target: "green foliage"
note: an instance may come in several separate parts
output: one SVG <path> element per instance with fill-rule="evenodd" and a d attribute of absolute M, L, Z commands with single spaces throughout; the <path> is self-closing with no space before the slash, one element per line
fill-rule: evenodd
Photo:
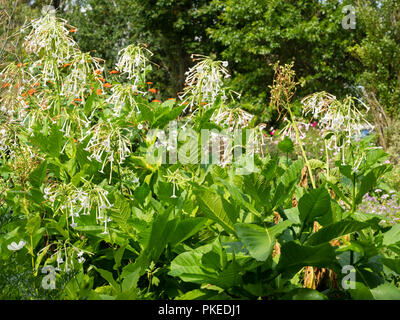
<path fill-rule="evenodd" d="M 7 78 L 9 70 L 17 70 L 21 74 L 39 61 L 47 68 L 33 68 L 32 75 L 38 83 L 23 78 L 24 85 L 37 90 L 24 95 L 24 89 L 17 92 L 31 106 L 23 113 L 14 91 L 1 90 L 18 120 L 4 115 L 6 147 L 1 149 L 0 174 L 0 299 L 198 299 L 330 299 L 336 294 L 353 299 L 398 299 L 400 239 L 399 223 L 389 228 L 381 223 L 381 217 L 361 210 L 360 205 L 367 193 L 384 186 L 384 175 L 392 170 L 392 166 L 385 162 L 388 155 L 370 144 L 371 140 L 356 141 L 352 138 L 338 147 L 337 155 L 327 148 L 324 156 L 315 155 L 309 161 L 304 152 L 304 142 L 299 138 L 281 138 L 276 154 L 265 150 L 252 150 L 250 142 L 242 147 L 248 152 L 241 159 L 247 166 L 243 174 L 241 163 L 222 162 L 224 154 L 219 150 L 216 163 L 178 163 L 163 161 L 162 151 L 171 151 L 162 134 L 173 130 L 166 126 L 174 119 L 179 128 L 189 126 L 194 138 L 200 137 L 204 128 L 220 128 L 212 118 L 216 111 L 232 110 L 217 98 L 214 105 L 202 107 L 201 101 L 192 114 L 176 101 L 149 102 L 149 94 L 138 89 L 148 87 L 145 78 L 150 70 L 145 67 L 134 72 L 121 68 L 119 76 L 103 74 L 97 60 L 85 55 L 83 68 L 69 56 L 82 57 L 79 48 L 71 41 L 67 50 L 60 46 L 60 56 L 51 55 L 56 39 L 26 57 L 27 65 L 10 64 L 3 73 Z M 312 43 L 325 32 L 340 32 L 321 11 L 325 6 L 337 14 L 338 7 L 329 1 L 314 6 L 305 2 L 269 2 L 264 4 L 269 9 L 263 13 L 261 4 L 228 1 L 220 23 L 244 23 L 241 32 L 247 32 L 243 48 L 249 50 L 250 38 L 256 44 L 253 53 L 256 57 L 281 54 L 284 47 L 276 47 L 277 41 L 293 48 L 307 35 L 306 42 Z M 162 24 L 173 21 L 173 30 L 196 32 L 203 25 L 190 26 L 188 22 L 194 16 L 199 19 L 209 12 L 200 12 L 206 3 L 198 2 L 199 7 L 181 8 L 176 1 L 158 1 L 153 11 L 142 12 L 151 4 L 147 3 L 138 12 L 155 25 L 154 31 L 160 31 Z M 336 273 L 339 288 L 316 286 L 315 290 L 304 288 L 303 273 L 305 267 L 327 268 Z M 54 267 L 56 288 L 46 291 L 42 284 L 44 267 Z M 265 45 L 251 28 L 257 28 L 258 18 L 272 26 Z M 353 267 L 355 288 L 349 289 L 340 285 L 346 276 L 342 267 Z M 41 21 L 63 31 L 64 23 L 47 16 Z M 100 6 L 87 14 L 116 9 L 105 2 L 96 2 Z M 232 50 L 238 51 L 238 61 L 246 64 L 244 51 L 238 49 L 238 43 L 232 43 Z M 290 27 L 285 43 L 277 32 L 284 24 Z M 49 84 L 45 73 L 50 67 L 57 76 Z M 329 67 L 324 74 L 335 79 L 351 79 L 344 76 L 333 77 Z M 117 89 L 126 87 L 127 91 L 114 100 Z M 253 132 L 264 140 L 264 133 L 257 126 Z M 178 147 L 187 146 L 187 140 L 177 139 Z M 136 55 L 123 57 L 131 62 L 141 58 Z M 178 7 L 182 16 L 169 16 Z M 303 19 L 302 14 L 311 20 L 295 27 Z M 155 149 L 160 152 L 150 159 L 149 153 Z M 331 133 L 339 140 L 344 136 L 340 133 Z M 79 83 L 69 91 L 68 83 Z M 248 21 L 256 21 L 248 31 Z M 266 30 L 260 30 L 260 36 L 267 36 Z M 325 79 L 317 75 L 311 81 Z M 275 47 L 271 52 L 263 46 Z M 164 156 L 170 160 L 172 151 Z"/>

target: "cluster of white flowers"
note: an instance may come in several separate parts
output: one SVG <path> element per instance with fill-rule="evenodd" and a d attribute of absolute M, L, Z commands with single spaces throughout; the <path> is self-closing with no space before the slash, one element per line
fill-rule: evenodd
<path fill-rule="evenodd" d="M 93 210 L 96 215 L 96 221 L 104 222 L 104 234 L 108 233 L 106 224 L 112 220 L 106 215 L 106 210 L 110 209 L 113 206 L 107 198 L 108 191 L 101 187 L 97 186 L 93 186 L 86 182 L 83 187 L 78 188 L 70 184 L 68 185 L 55 185 L 44 187 L 44 199 L 49 200 L 53 206 L 60 205 L 58 209 L 65 213 L 71 218 L 70 226 L 73 228 L 77 227 L 78 225 L 75 219 L 81 216 L 90 215 Z"/>
<path fill-rule="evenodd" d="M 248 127 L 250 122 L 254 116 L 251 114 L 239 108 L 225 109 L 221 108 L 212 116 L 211 120 L 215 122 L 215 123 L 224 127 L 228 127 L 230 131 L 237 129 L 242 129 Z"/>
<path fill-rule="evenodd" d="M 141 77 L 145 80 L 144 78 L 146 70 L 146 67 L 149 62 L 148 56 L 153 56 L 152 52 L 143 45 L 130 45 L 125 48 L 119 51 L 118 55 L 120 56 L 118 61 L 116 65 L 117 70 L 123 73 L 127 74 L 128 79 L 132 80 L 133 85 L 135 91 L 136 91 L 141 79 L 139 78 Z"/>
<path fill-rule="evenodd" d="M 112 94 L 106 101 L 113 105 L 113 112 L 116 117 L 120 116 L 121 112 L 125 105 L 127 105 L 132 108 L 127 116 L 129 117 L 135 109 L 140 114 L 140 110 L 138 107 L 136 100 L 133 95 L 135 93 L 139 93 L 144 94 L 144 92 L 139 91 L 138 88 L 131 84 L 116 84 L 111 88 Z"/>
<path fill-rule="evenodd" d="M 93 159 L 103 164 L 100 173 L 104 173 L 104 167 L 109 163 L 111 164 L 110 173 L 110 182 L 112 177 L 112 173 L 113 163 L 117 160 L 119 164 L 122 164 L 131 152 L 131 141 L 132 131 L 127 128 L 124 128 L 117 125 L 113 125 L 109 118 L 108 121 L 99 123 L 92 127 L 79 141 L 83 141 L 87 136 L 92 135 L 85 148 L 90 154 L 87 158 L 91 161 Z"/>
<path fill-rule="evenodd" d="M 70 33 L 65 20 L 58 18 L 54 15 L 49 13 L 43 15 L 39 18 L 31 22 L 31 32 L 26 38 L 26 50 L 35 54 L 44 56 L 49 55 L 53 56 L 57 62 L 62 63 L 67 59 L 74 54 L 77 44 L 69 35 Z"/>
<path fill-rule="evenodd" d="M 289 137 L 295 144 L 297 143 L 296 132 L 291 121 L 290 121 L 285 117 L 283 121 L 287 123 L 281 131 L 282 137 Z M 300 140 L 304 140 L 306 138 L 306 134 L 304 130 L 308 131 L 310 124 L 299 120 L 296 120 L 297 128 L 299 132 L 299 136 Z M 273 130 L 273 128 L 271 128 L 271 133 Z"/>
<path fill-rule="evenodd" d="M 91 77 L 93 77 L 93 74 L 99 73 L 103 70 L 100 64 L 100 59 L 92 57 L 89 53 L 83 53 L 77 50 L 72 57 L 69 64 L 65 64 L 68 71 L 66 76 L 62 84 L 61 89 L 60 95 L 70 97 L 68 96 L 73 96 L 77 98 L 84 99 L 85 95 L 89 93 L 89 89 L 87 85 L 90 81 Z"/>
<path fill-rule="evenodd" d="M 206 107 L 213 104 L 220 95 L 224 101 L 227 99 L 226 93 L 223 84 L 223 78 L 229 78 L 230 76 L 226 68 L 228 65 L 228 61 L 215 61 L 208 57 L 200 55 L 191 55 L 194 61 L 199 60 L 199 62 L 185 73 L 186 77 L 184 93 L 179 96 L 183 104 L 187 103 L 190 111 L 192 111 L 197 103 L 200 108 L 202 103 Z"/>
<path fill-rule="evenodd" d="M 60 78 L 60 74 L 59 67 L 63 65 L 77 53 L 78 47 L 75 41 L 69 35 L 70 33 L 66 21 L 55 17 L 55 15 L 50 14 L 46 14 L 31 22 L 31 32 L 26 38 L 26 49 L 28 53 L 32 53 L 38 56 L 39 60 L 34 63 L 31 68 L 42 66 L 41 74 L 45 83 L 48 81 L 58 81 Z"/>
<path fill-rule="evenodd" d="M 49 257 L 48 261 L 53 262 L 54 260 L 57 264 L 57 267 L 55 267 L 55 271 L 61 272 L 59 271 L 67 272 L 74 269 L 74 258 L 76 257 L 79 264 L 81 264 L 86 261 L 84 254 L 89 255 L 93 255 L 93 253 L 80 249 L 73 245 L 68 242 L 70 241 L 58 241 L 53 243 L 48 246 L 41 249 L 37 254 L 38 256 L 45 250 L 50 246 L 57 246 L 56 252 Z"/>
<path fill-rule="evenodd" d="M 306 116 L 312 113 L 313 118 L 319 122 L 319 127 L 327 131 L 334 133 L 335 137 L 341 134 L 345 134 L 346 138 L 345 143 L 350 143 L 352 138 L 356 138 L 361 136 L 361 130 L 367 128 L 372 130 L 375 127 L 367 121 L 359 109 L 357 105 L 365 108 L 367 113 L 370 108 L 360 100 L 352 97 L 348 97 L 343 101 L 336 100 L 336 97 L 324 92 L 320 92 L 308 96 L 302 100 L 304 106 L 303 113 Z"/>

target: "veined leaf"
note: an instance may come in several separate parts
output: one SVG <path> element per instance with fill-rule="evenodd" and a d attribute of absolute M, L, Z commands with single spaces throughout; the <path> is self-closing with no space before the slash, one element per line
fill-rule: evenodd
<path fill-rule="evenodd" d="M 383 243 L 381 243 L 385 246 L 388 246 L 396 243 L 400 241 L 400 224 L 396 224 L 388 231 L 383 234 Z"/>
<path fill-rule="evenodd" d="M 277 269 L 279 272 L 290 273 L 288 274 L 296 273 L 303 267 L 307 266 L 322 267 L 328 267 L 337 266 L 336 257 L 335 251 L 332 246 L 328 243 L 323 244 L 316 246 L 303 246 L 291 241 L 282 244 L 281 249 L 281 254 Z"/>
<path fill-rule="evenodd" d="M 311 222 L 316 218 L 324 215 L 328 213 L 330 209 L 330 196 L 328 192 L 325 188 L 321 187 L 317 189 L 314 189 L 307 193 L 302 196 L 299 201 L 298 206 L 300 214 L 300 219 L 304 225 Z"/>
<path fill-rule="evenodd" d="M 258 261 L 265 261 L 269 257 L 272 252 L 277 236 L 281 233 L 288 227 L 294 223 L 291 221 L 287 220 L 267 229 L 253 224 L 240 223 L 235 225 L 235 230 L 239 238 L 246 246 L 251 256 Z"/>
<path fill-rule="evenodd" d="M 328 242 L 334 239 L 353 232 L 359 231 L 370 226 L 368 223 L 358 222 L 360 221 L 355 221 L 349 220 L 351 221 L 342 221 L 335 223 L 329 225 L 322 228 L 317 232 L 311 235 L 311 236 L 306 242 L 307 245 L 316 245 Z"/>
<path fill-rule="evenodd" d="M 39 188 L 43 182 L 46 176 L 47 166 L 47 161 L 43 161 L 36 169 L 31 172 L 28 179 L 32 186 Z"/>
<path fill-rule="evenodd" d="M 234 211 L 233 207 L 220 195 L 210 191 L 205 190 L 198 193 L 197 198 L 199 201 L 200 209 L 205 213 L 207 217 L 218 222 L 227 232 L 232 233 L 234 232 L 234 223 L 237 219 L 238 213 Z"/>

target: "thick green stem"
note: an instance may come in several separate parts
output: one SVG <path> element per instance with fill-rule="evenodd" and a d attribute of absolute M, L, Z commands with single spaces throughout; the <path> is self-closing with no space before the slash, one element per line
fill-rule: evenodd
<path fill-rule="evenodd" d="M 326 168 L 327 176 L 331 175 L 330 174 L 330 171 L 329 156 L 326 140 L 324 139 L 325 154 L 326 158 Z"/>
<path fill-rule="evenodd" d="M 307 157 L 300 138 L 300 133 L 295 120 L 292 112 L 289 105 L 288 106 L 288 110 L 291 118 L 292 124 L 295 130 L 296 138 L 297 141 L 301 150 L 303 158 L 304 158 L 306 165 L 307 166 L 311 182 L 313 188 L 315 189 L 316 187 L 312 171 L 310 164 Z"/>

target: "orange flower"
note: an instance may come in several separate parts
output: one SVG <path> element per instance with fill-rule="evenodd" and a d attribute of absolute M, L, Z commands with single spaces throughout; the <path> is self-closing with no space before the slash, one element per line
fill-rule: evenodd
<path fill-rule="evenodd" d="M 152 82 L 147 82 L 148 85 L 152 85 L 154 83 Z"/>
<path fill-rule="evenodd" d="M 71 29 L 68 31 L 71 33 L 76 33 L 78 30 L 75 28 Z"/>
<path fill-rule="evenodd" d="M 96 70 L 95 69 L 94 74 L 100 75 L 101 74 L 101 70 Z"/>
<path fill-rule="evenodd" d="M 22 67 L 22 63 L 18 63 L 17 66 L 19 68 L 21 68 Z"/>
<path fill-rule="evenodd" d="M 67 63 L 62 66 L 64 67 L 68 67 L 72 65 L 69 63 Z"/>
<path fill-rule="evenodd" d="M 2 88 L 5 88 L 10 86 L 10 83 L 6 83 L 2 85 Z"/>
<path fill-rule="evenodd" d="M 112 70 L 111 72 L 110 70 L 110 74 L 117 74 L 120 72 L 116 70 Z"/>
<path fill-rule="evenodd" d="M 112 85 L 109 83 L 105 83 L 104 82 L 103 87 L 107 88 L 110 88 Z"/>
<path fill-rule="evenodd" d="M 155 100 L 152 100 L 152 102 L 160 103 L 161 101 L 157 99 L 153 99 Z"/>
<path fill-rule="evenodd" d="M 31 97 L 36 91 L 36 89 L 30 88 L 32 89 L 29 89 L 28 93 Z"/>
<path fill-rule="evenodd" d="M 175 100 L 175 98 L 168 98 L 168 100 Z"/>
<path fill-rule="evenodd" d="M 77 139 L 74 139 L 75 144 L 77 141 Z"/>
<path fill-rule="evenodd" d="M 27 92 L 23 92 L 22 95 L 24 98 L 27 94 Z"/>
<path fill-rule="evenodd" d="M 75 98 L 74 101 L 82 102 L 82 99 L 80 98 Z"/>
<path fill-rule="evenodd" d="M 31 86 L 35 86 L 33 87 L 38 86 L 41 84 L 38 82 L 35 83 Z"/>
<path fill-rule="evenodd" d="M 103 94 L 101 89 L 97 89 L 96 92 L 98 95 L 102 95 Z"/>
<path fill-rule="evenodd" d="M 157 91 L 155 88 L 150 88 L 148 91 L 155 94 Z"/>

